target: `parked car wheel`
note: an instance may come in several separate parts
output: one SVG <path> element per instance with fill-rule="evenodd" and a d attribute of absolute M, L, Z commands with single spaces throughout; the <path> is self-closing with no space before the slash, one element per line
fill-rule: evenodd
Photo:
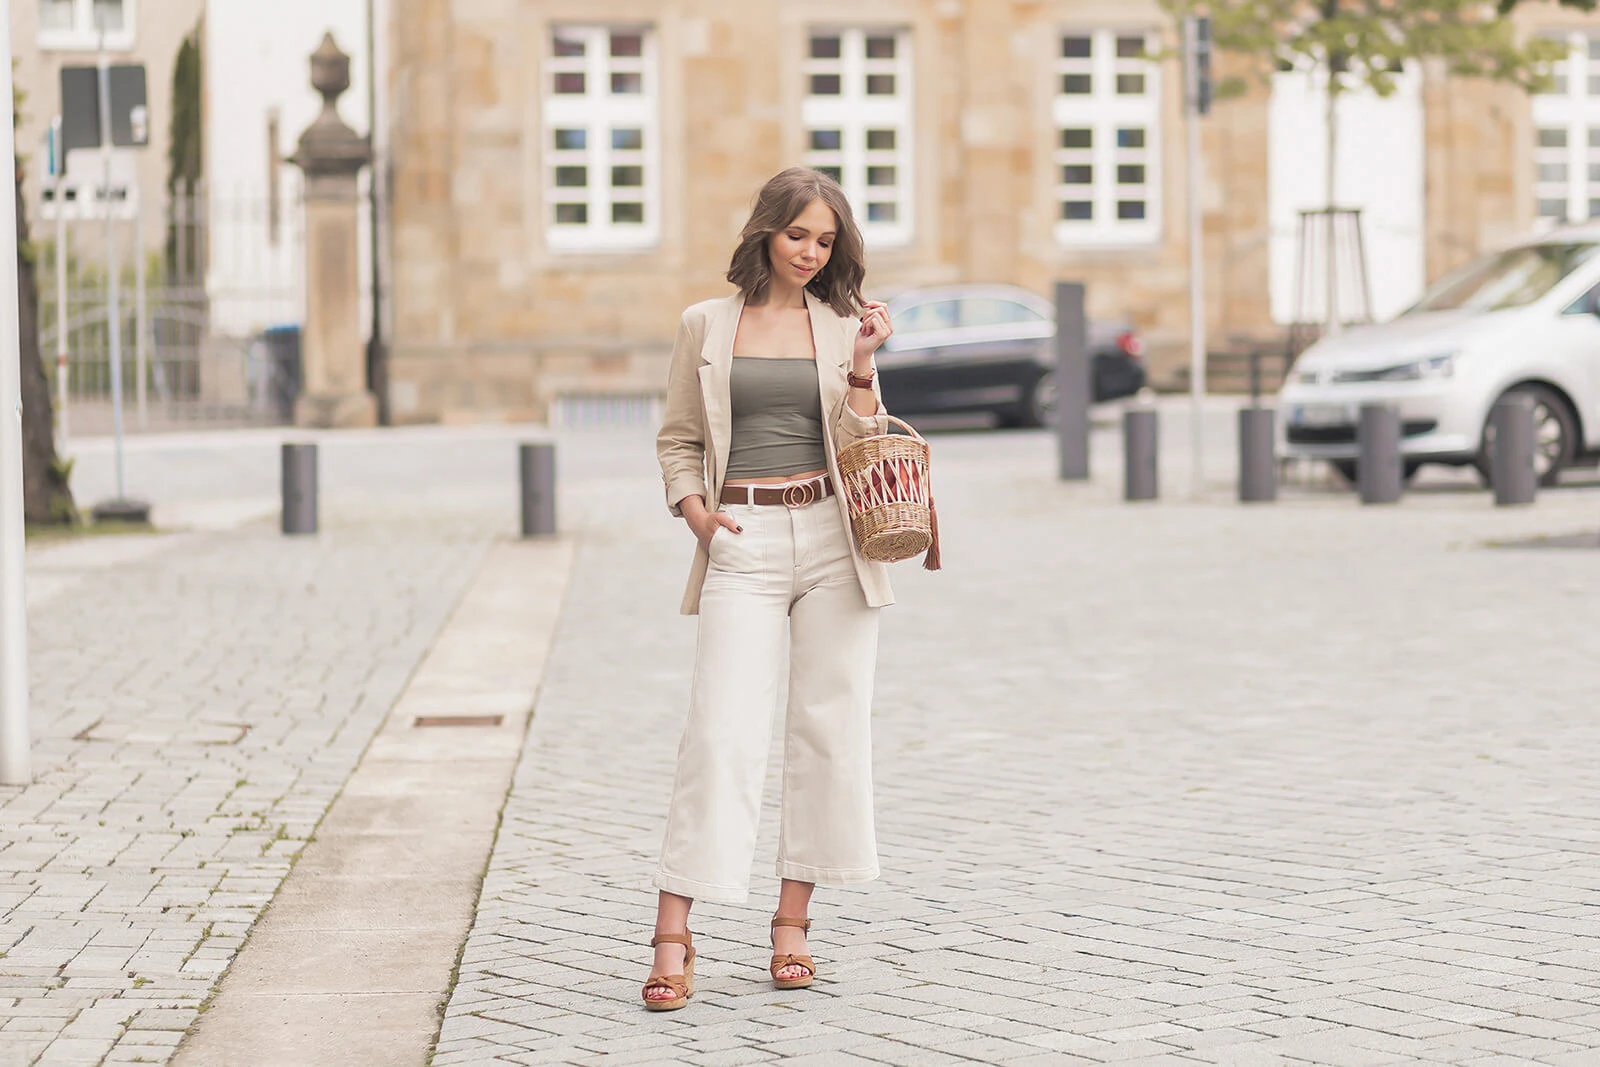
<path fill-rule="evenodd" d="M 1562 471 L 1572 464 L 1577 450 L 1577 420 L 1564 398 L 1549 387 L 1538 385 L 1521 385 L 1507 391 L 1506 395 L 1527 395 L 1533 399 L 1535 436 L 1535 471 L 1541 486 L 1557 485 Z M 1485 485 L 1491 485 L 1493 430 L 1492 422 L 1485 426 L 1480 452 L 1475 464 Z"/>
<path fill-rule="evenodd" d="M 1046 374 L 1038 379 L 1029 391 L 1025 404 L 1024 415 L 1025 426 L 1040 427 L 1054 424 L 1058 400 L 1058 391 L 1053 374 Z"/>

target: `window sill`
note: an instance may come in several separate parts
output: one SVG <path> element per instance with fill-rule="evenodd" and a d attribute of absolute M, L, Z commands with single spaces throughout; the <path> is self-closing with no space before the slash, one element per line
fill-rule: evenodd
<path fill-rule="evenodd" d="M 45 52 L 74 52 L 95 53 L 100 50 L 101 42 L 98 34 L 73 31 L 41 31 L 38 36 L 38 47 Z M 135 35 L 128 30 L 105 36 L 105 51 L 125 53 L 135 49 Z"/>

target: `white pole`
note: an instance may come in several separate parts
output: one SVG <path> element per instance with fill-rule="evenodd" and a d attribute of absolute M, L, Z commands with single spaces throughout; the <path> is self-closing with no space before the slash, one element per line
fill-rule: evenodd
<path fill-rule="evenodd" d="M 56 215 L 57 344 L 56 349 L 58 398 L 57 408 L 58 452 L 65 456 L 69 437 L 68 407 L 70 375 L 69 354 L 69 299 L 67 281 L 67 232 L 65 203 L 62 196 L 65 164 L 65 154 L 61 147 L 61 119 L 57 118 L 52 148 L 54 175 L 54 200 Z"/>
<path fill-rule="evenodd" d="M 147 364 L 148 360 L 147 337 L 148 330 L 146 260 L 142 219 L 142 199 L 136 168 L 129 193 L 134 213 L 136 281 L 136 398 L 138 426 L 142 430 L 148 430 L 147 387 Z"/>
<path fill-rule="evenodd" d="M 104 46 L 104 24 L 101 25 L 99 61 L 99 109 L 102 155 L 104 166 L 104 189 L 107 251 L 108 295 L 107 311 L 114 440 L 117 501 L 126 500 L 123 454 L 122 383 L 118 262 L 114 205 L 112 194 L 112 159 L 111 112 L 109 86 L 109 58 Z"/>
<path fill-rule="evenodd" d="M 1328 75 L 1326 109 L 1326 190 L 1327 194 L 1326 233 L 1326 267 L 1327 271 L 1326 300 L 1326 336 L 1338 336 L 1342 331 L 1342 316 L 1339 303 L 1338 264 L 1336 216 L 1338 124 L 1336 74 L 1330 57 Z"/>
<path fill-rule="evenodd" d="M 1196 19 L 1191 16 L 1184 23 L 1187 76 L 1186 108 L 1187 126 L 1187 192 L 1189 217 L 1191 360 L 1191 443 L 1192 463 L 1191 486 L 1192 495 L 1198 498 L 1204 495 L 1204 413 L 1207 369 L 1204 267 L 1201 192 L 1201 135 L 1199 107 L 1198 29 Z"/>
<path fill-rule="evenodd" d="M 31 781 L 31 768 L 24 552 L 25 548 L 24 495 L 22 470 L 20 317 L 18 306 L 15 131 L 12 121 L 0 122 L 0 165 L 7 175 L 0 193 L 0 248 L 11 249 L 0 255 L 0 784 L 24 786 Z M 13 98 L 10 0 L 0 0 L 0 84 L 7 107 Z"/>

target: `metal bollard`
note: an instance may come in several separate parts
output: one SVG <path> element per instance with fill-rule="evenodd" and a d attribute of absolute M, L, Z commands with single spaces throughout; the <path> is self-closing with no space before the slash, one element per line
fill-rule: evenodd
<path fill-rule="evenodd" d="M 519 448 L 521 531 L 524 538 L 553 535 L 556 531 L 556 465 L 555 445 L 548 443 L 522 443 Z"/>
<path fill-rule="evenodd" d="M 1497 506 L 1513 506 L 1533 503 L 1537 493 L 1535 407 L 1533 398 L 1525 394 L 1512 393 L 1501 398 L 1493 407 L 1490 418 L 1491 444 L 1491 481 Z"/>
<path fill-rule="evenodd" d="M 1159 429 L 1158 412 L 1149 406 L 1126 409 L 1124 416 L 1125 496 L 1126 501 L 1156 500 L 1159 493 Z"/>
<path fill-rule="evenodd" d="M 286 535 L 315 534 L 318 528 L 318 456 L 316 443 L 286 443 L 282 444 L 281 455 L 282 533 Z"/>
<path fill-rule="evenodd" d="M 1240 410 L 1238 424 L 1239 456 L 1239 501 L 1244 502 L 1273 502 L 1277 496 L 1277 462 L 1275 452 L 1275 413 L 1273 409 L 1254 406 Z"/>
<path fill-rule="evenodd" d="M 1085 286 L 1080 283 L 1058 282 L 1056 286 L 1056 365 L 1054 377 L 1057 392 L 1056 423 L 1059 479 L 1066 481 L 1084 481 L 1090 478 L 1090 441 L 1091 363 L 1088 352 L 1085 311 Z"/>
<path fill-rule="evenodd" d="M 1402 434 L 1400 413 L 1397 407 L 1384 404 L 1369 404 L 1361 407 L 1358 434 L 1359 452 L 1357 481 L 1361 502 L 1365 504 L 1393 504 L 1400 500 L 1403 488 L 1403 465 L 1400 448 Z"/>

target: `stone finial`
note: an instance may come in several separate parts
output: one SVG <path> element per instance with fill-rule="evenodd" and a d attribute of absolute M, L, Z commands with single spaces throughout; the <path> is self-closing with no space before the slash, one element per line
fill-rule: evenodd
<path fill-rule="evenodd" d="M 323 97 L 323 110 L 316 120 L 302 134 L 296 152 L 288 161 L 300 167 L 310 178 L 354 177 L 371 159 L 370 140 L 359 135 L 345 123 L 338 113 L 337 100 L 350 86 L 350 57 L 341 50 L 329 31 L 311 58 L 311 84 Z"/>

